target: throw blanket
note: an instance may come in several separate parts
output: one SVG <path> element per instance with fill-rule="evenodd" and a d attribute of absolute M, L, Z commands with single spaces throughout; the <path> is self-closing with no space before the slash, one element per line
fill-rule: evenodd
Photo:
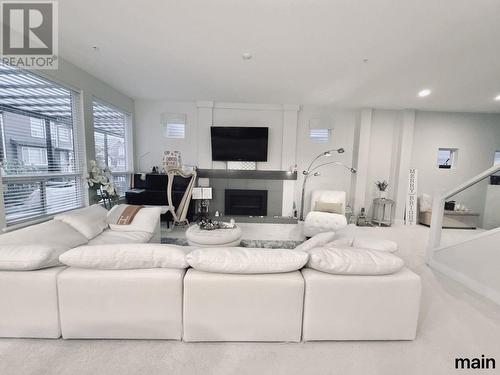
<path fill-rule="evenodd" d="M 135 216 L 144 206 L 136 205 L 128 205 L 123 211 L 118 219 L 117 224 L 120 225 L 127 225 L 131 224 Z"/>

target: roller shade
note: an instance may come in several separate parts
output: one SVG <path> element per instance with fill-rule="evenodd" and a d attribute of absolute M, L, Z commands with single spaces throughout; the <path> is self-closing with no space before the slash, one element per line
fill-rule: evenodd
<path fill-rule="evenodd" d="M 80 94 L 30 72 L 0 64 L 0 112 L 1 148 L 0 156 L 6 224 L 11 225 L 83 206 L 84 202 L 84 161 L 80 105 Z"/>

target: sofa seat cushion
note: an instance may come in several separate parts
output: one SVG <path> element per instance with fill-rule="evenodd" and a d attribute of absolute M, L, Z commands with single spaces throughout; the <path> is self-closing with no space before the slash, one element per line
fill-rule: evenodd
<path fill-rule="evenodd" d="M 368 236 L 358 236 L 354 238 L 352 245 L 354 247 L 381 251 L 394 252 L 398 250 L 398 246 L 396 242 L 389 240 L 376 238 Z"/>
<path fill-rule="evenodd" d="M 61 252 L 48 245 L 0 245 L 0 270 L 23 271 L 35 270 L 59 265 L 59 261 L 58 258 Z"/>
<path fill-rule="evenodd" d="M 345 275 L 378 275 L 391 274 L 400 270 L 405 265 L 402 259 L 388 252 L 349 247 L 337 248 L 332 247 L 328 248 L 324 247 L 320 247 L 309 251 L 310 256 L 308 264 L 308 267 L 327 273 Z"/>
<path fill-rule="evenodd" d="M 69 225 L 63 222 L 54 220 L 49 221 L 27 227 L 0 235 L 0 245 L 46 245 L 51 247 L 57 251 L 64 251 L 87 243 L 88 239 L 79 232 Z"/>
<path fill-rule="evenodd" d="M 131 223 L 126 225 L 116 224 L 123 211 L 127 208 L 128 204 L 121 204 L 113 207 L 109 212 L 107 216 L 107 221 L 111 230 L 123 232 L 141 232 L 154 233 L 160 219 L 161 211 L 161 207 L 144 207 L 139 210 L 134 217 Z"/>
<path fill-rule="evenodd" d="M 106 221 L 107 215 L 107 210 L 100 205 L 96 204 L 91 206 L 59 214 L 54 217 L 54 220 L 61 221 L 73 227 L 73 228 L 81 233 L 89 240 L 95 237 L 104 231 L 108 226 Z"/>
<path fill-rule="evenodd" d="M 320 212 L 314 211 L 308 213 L 305 220 L 304 225 L 304 235 L 307 237 L 312 237 L 319 233 L 335 231 L 344 227 L 347 225 L 347 221 L 344 215 L 325 212 Z"/>
<path fill-rule="evenodd" d="M 179 248 L 181 246 L 156 244 L 116 244 L 108 245 L 82 246 L 68 251 L 61 255 L 59 259 L 62 263 L 72 267 L 95 269 L 106 269 L 110 270 L 117 269 L 138 269 L 161 268 L 172 268 L 183 269 L 188 267 L 185 253 Z"/>
<path fill-rule="evenodd" d="M 88 245 L 96 245 L 115 244 L 138 243 L 146 243 L 154 236 L 150 233 L 144 232 L 119 232 L 107 229 L 99 235 L 88 242 Z"/>
<path fill-rule="evenodd" d="M 221 248 L 205 248 L 192 251 L 186 257 L 187 261 L 191 267 L 201 271 L 220 273 L 253 274 L 280 273 L 294 271 L 300 269 L 306 264 L 308 257 L 307 253 L 299 251 L 283 249 L 264 249 L 233 247 L 223 247 Z"/>

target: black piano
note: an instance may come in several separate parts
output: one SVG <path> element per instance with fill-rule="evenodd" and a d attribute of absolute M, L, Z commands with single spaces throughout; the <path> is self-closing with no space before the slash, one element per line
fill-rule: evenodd
<path fill-rule="evenodd" d="M 145 175 L 145 180 L 141 179 L 142 174 L 134 174 L 132 177 L 131 189 L 125 193 L 127 203 L 137 205 L 155 205 L 168 206 L 167 188 L 168 186 L 168 174 L 149 173 Z M 183 197 L 190 180 L 189 178 L 184 178 L 180 176 L 175 176 L 174 178 L 172 196 L 174 206 L 177 207 Z M 194 213 L 194 202 L 191 200 L 189 207 L 187 217 L 189 221 L 192 221 Z M 165 219 L 171 222 L 172 218 L 170 213 L 168 213 Z"/>

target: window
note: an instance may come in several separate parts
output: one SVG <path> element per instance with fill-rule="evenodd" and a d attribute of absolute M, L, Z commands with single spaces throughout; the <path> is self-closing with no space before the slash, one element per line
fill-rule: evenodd
<path fill-rule="evenodd" d="M 47 149 L 43 148 L 27 147 L 22 147 L 22 160 L 25 165 L 42 166 L 48 166 L 47 155 Z"/>
<path fill-rule="evenodd" d="M 500 151 L 496 151 L 494 157 L 494 165 L 499 165 L 500 163 Z"/>
<path fill-rule="evenodd" d="M 457 155 L 458 151 L 457 149 L 445 148 L 439 148 L 437 158 L 437 162 L 438 168 L 443 169 L 450 169 L 455 167 L 456 163 Z"/>
<path fill-rule="evenodd" d="M 31 137 L 40 138 L 45 138 L 45 123 L 42 119 L 36 118 L 30 118 L 30 129 Z"/>
<path fill-rule="evenodd" d="M 161 121 L 163 128 L 163 133 L 164 137 L 168 138 L 177 139 L 185 139 L 185 132 L 186 116 L 183 114 L 169 114 L 165 113 L 161 115 Z"/>
<path fill-rule="evenodd" d="M 319 143 L 325 143 L 329 142 L 330 139 L 331 129 L 312 129 L 311 127 L 309 134 L 310 139 L 312 142 Z"/>
<path fill-rule="evenodd" d="M 0 162 L 2 169 L 2 176 L 5 219 L 8 226 L 80 207 L 84 205 L 83 156 L 82 142 L 78 142 L 81 137 L 72 136 L 80 133 L 79 94 L 60 85 L 40 77 L 33 73 L 4 65 L 0 65 Z"/>
<path fill-rule="evenodd" d="M 114 177 L 115 186 L 119 194 L 123 196 L 128 187 L 129 169 L 127 155 L 127 131 L 129 119 L 129 115 L 115 108 L 94 99 L 93 105 L 94 127 L 94 138 L 96 159 L 101 165 L 109 167 Z"/>

